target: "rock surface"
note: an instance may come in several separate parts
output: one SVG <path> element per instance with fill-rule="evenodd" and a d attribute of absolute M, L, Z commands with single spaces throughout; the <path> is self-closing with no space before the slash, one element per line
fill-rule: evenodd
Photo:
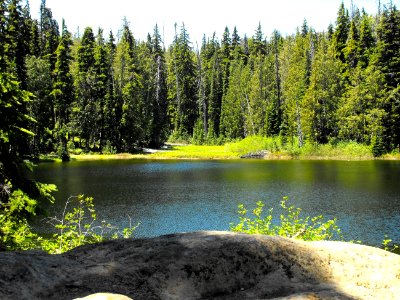
<path fill-rule="evenodd" d="M 247 153 L 247 154 L 240 156 L 240 158 L 245 159 L 260 159 L 265 158 L 265 157 L 269 152 L 266 150 L 262 150 L 260 151 Z"/>
<path fill-rule="evenodd" d="M 0 252 L 0 299 L 72 299 L 102 292 L 121 294 L 136 300 L 147 299 L 399 299 L 400 291 L 400 256 L 371 247 L 340 242 L 304 242 L 285 238 L 264 236 L 254 236 L 225 232 L 196 232 L 162 236 L 158 238 L 112 241 L 96 245 L 83 246 L 61 255 L 48 255 L 42 252 Z"/>

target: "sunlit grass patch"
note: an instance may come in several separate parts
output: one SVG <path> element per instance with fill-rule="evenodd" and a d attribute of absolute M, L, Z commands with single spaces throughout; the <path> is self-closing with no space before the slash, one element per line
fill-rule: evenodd
<path fill-rule="evenodd" d="M 361 144 L 354 142 L 340 142 L 334 145 L 332 144 L 314 145 L 316 144 L 307 144 L 301 148 L 299 156 L 300 159 L 329 159 L 352 160 L 366 160 L 373 159 L 373 155 L 369 146 Z"/>
<path fill-rule="evenodd" d="M 161 151 L 147 155 L 146 154 L 146 158 L 157 159 L 233 159 L 239 157 L 236 153 L 226 150 L 224 146 L 218 146 L 196 145 L 173 145 L 170 149 Z"/>
<path fill-rule="evenodd" d="M 266 150 L 270 152 L 279 152 L 282 148 L 280 139 L 277 137 L 272 137 L 252 136 L 248 136 L 242 140 L 225 144 L 225 150 L 231 152 L 236 153 L 240 155 L 247 154 L 251 152 L 255 152 L 263 150 Z"/>
<path fill-rule="evenodd" d="M 120 154 L 80 154 L 78 155 L 74 154 L 70 154 L 71 160 L 77 160 L 81 161 L 86 160 L 105 160 L 132 159 L 136 159 L 144 157 L 146 155 L 140 154 L 118 153 Z"/>

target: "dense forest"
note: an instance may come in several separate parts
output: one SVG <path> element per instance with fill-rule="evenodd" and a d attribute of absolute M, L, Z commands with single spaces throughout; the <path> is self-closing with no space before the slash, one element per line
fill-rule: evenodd
<path fill-rule="evenodd" d="M 132 151 L 138 147 L 160 147 L 167 139 L 212 144 L 243 138 L 249 135 L 280 136 L 284 141 L 301 147 L 306 143 L 334 143 L 340 141 L 353 141 L 372 145 L 375 156 L 396 149 L 400 143 L 400 93 L 398 85 L 400 78 L 400 13 L 393 4 L 381 6 L 377 15 L 372 16 L 354 6 L 347 10 L 343 4 L 339 7 L 336 23 L 323 32 L 317 32 L 304 21 L 294 34 L 284 37 L 276 30 L 267 38 L 259 25 L 252 37 L 240 36 L 236 26 L 231 33 L 226 27 L 221 39 L 215 36 L 204 38 L 200 49 L 194 50 L 185 26 L 175 26 L 175 36 L 171 45 L 165 48 L 157 25 L 145 41 L 136 40 L 125 19 L 116 38 L 112 32 L 107 35 L 100 29 L 86 28 L 82 36 L 72 36 L 64 22 L 60 28 L 43 0 L 40 9 L 40 20 L 31 19 L 29 5 L 17 0 L 2 0 L 1 5 L 0 37 L 1 41 L 1 72 L 18 82 L 18 87 L 28 98 L 11 114 L 24 114 L 26 124 L 20 126 L 33 134 L 27 145 L 22 145 L 19 150 L 25 154 L 35 155 L 55 151 L 67 160 L 68 149 L 81 148 L 87 151 L 113 152 Z"/>

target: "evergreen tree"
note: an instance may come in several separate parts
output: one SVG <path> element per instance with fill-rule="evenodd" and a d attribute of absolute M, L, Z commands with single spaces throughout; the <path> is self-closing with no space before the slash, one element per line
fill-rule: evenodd
<path fill-rule="evenodd" d="M 26 87 L 26 76 L 25 57 L 28 53 L 29 38 L 26 34 L 27 31 L 25 22 L 24 21 L 22 8 L 20 4 L 19 5 L 20 0 L 12 0 L 8 2 L 7 12 L 7 16 L 5 32 L 6 32 L 5 40 L 7 41 L 5 54 L 8 61 L 9 70 L 14 74 L 21 84 L 21 86 L 24 90 Z"/>
<path fill-rule="evenodd" d="M 347 42 L 346 46 L 343 50 L 346 66 L 349 71 L 354 70 L 358 63 L 359 59 L 359 52 L 358 54 L 359 46 L 359 35 L 358 30 L 356 24 L 354 20 L 352 20 L 350 24 L 350 28 Z"/>
<path fill-rule="evenodd" d="M 164 50 L 161 46 L 162 40 L 157 26 L 156 24 L 152 38 L 152 57 L 153 61 L 152 68 L 152 82 L 153 90 L 151 102 L 152 106 L 152 115 L 150 137 L 150 141 L 149 146 L 158 148 L 163 144 L 167 137 L 168 133 L 168 126 L 167 109 L 168 105 L 167 98 L 167 69 Z"/>
<path fill-rule="evenodd" d="M 265 54 L 265 44 L 264 37 L 261 26 L 261 23 L 259 23 L 254 35 L 252 39 L 252 46 L 250 52 L 253 53 L 253 52 L 256 54 Z"/>
<path fill-rule="evenodd" d="M 221 43 L 221 58 L 222 78 L 223 92 L 226 93 L 227 87 L 228 89 L 229 79 L 229 74 L 231 53 L 232 43 L 228 27 L 226 27 L 224 31 L 223 36 Z M 239 43 L 236 39 L 235 44 Z"/>
<path fill-rule="evenodd" d="M 40 45 L 39 26 L 37 20 L 33 20 L 30 25 L 31 25 L 30 32 L 30 37 L 29 52 L 30 54 L 35 56 L 38 57 L 40 56 Z"/>
<path fill-rule="evenodd" d="M 231 140 L 245 137 L 244 124 L 244 117 L 243 112 L 245 108 L 243 101 L 242 73 L 244 72 L 245 67 L 244 62 L 240 56 L 238 49 L 235 49 L 235 57 L 231 63 L 229 85 L 227 92 L 223 95 L 221 113 L 220 132 L 222 136 L 228 140 Z"/>
<path fill-rule="evenodd" d="M 240 42 L 241 40 L 237 29 L 235 25 L 232 35 L 231 42 L 232 49 L 233 49 L 240 45 Z"/>
<path fill-rule="evenodd" d="M 31 153 L 37 156 L 41 153 L 48 153 L 54 150 L 53 147 L 53 137 L 51 134 L 55 126 L 54 121 L 54 115 L 53 98 L 50 94 L 53 88 L 52 74 L 49 62 L 42 58 L 31 55 L 27 57 L 26 61 L 27 67 L 27 88 L 34 96 L 32 100 L 28 105 L 28 112 L 30 116 L 36 120 L 36 122 L 32 122 L 29 127 L 34 134 L 30 149 Z"/>
<path fill-rule="evenodd" d="M 68 31 L 64 23 L 63 23 L 61 39 L 56 51 L 56 60 L 54 72 L 54 80 L 52 94 L 54 98 L 54 112 L 55 134 L 59 142 L 58 147 L 58 151 L 63 160 L 69 160 L 69 157 L 67 149 L 67 140 L 68 136 L 67 132 L 71 107 L 74 97 L 73 80 L 70 72 L 71 52 L 70 48 L 72 44 L 71 35 Z"/>
<path fill-rule="evenodd" d="M 280 132 L 290 138 L 296 136 L 299 147 L 303 146 L 304 140 L 304 125 L 302 108 L 303 106 L 303 99 L 309 84 L 309 73 L 307 69 L 309 61 L 308 55 L 310 50 L 310 36 L 303 37 L 299 30 L 296 35 L 287 40 L 282 53 L 282 69 L 281 73 L 282 79 L 282 104 L 285 118 L 285 132 Z"/>
<path fill-rule="evenodd" d="M 339 9 L 337 18 L 336 23 L 336 27 L 332 37 L 332 43 L 334 51 L 335 57 L 339 59 L 343 63 L 345 63 L 345 57 L 344 50 L 346 46 L 347 41 L 349 32 L 350 18 L 349 20 L 348 10 L 344 8 L 344 3 L 342 2 Z"/>
<path fill-rule="evenodd" d="M 370 16 L 369 17 L 363 9 L 360 23 L 359 38 L 358 50 L 359 58 L 359 62 L 362 68 L 367 67 L 371 59 L 371 56 L 374 51 L 376 43 L 375 39 L 373 35 L 372 24 L 372 20 Z"/>
<path fill-rule="evenodd" d="M 84 140 L 85 144 L 85 149 L 89 150 L 91 144 L 95 145 L 98 125 L 97 122 L 99 110 L 98 103 L 98 88 L 99 88 L 95 62 L 95 40 L 92 28 L 88 27 L 85 30 L 77 50 L 77 55 L 76 59 L 77 65 L 77 72 L 75 80 L 76 102 L 74 113 L 74 127 L 80 138 Z"/>
<path fill-rule="evenodd" d="M 112 31 L 110 31 L 108 39 L 106 46 L 107 58 L 107 71 L 106 94 L 105 98 L 104 119 L 105 140 L 109 141 L 108 142 L 108 150 L 111 151 L 114 149 L 120 149 L 120 143 L 119 122 L 121 119 L 121 108 L 117 100 L 115 92 L 115 75 L 113 65 L 114 65 L 116 50 L 115 40 Z"/>
<path fill-rule="evenodd" d="M 110 75 L 109 57 L 108 59 L 107 47 L 103 35 L 103 31 L 100 27 L 96 39 L 96 43 L 94 51 L 95 55 L 95 71 L 96 81 L 95 86 L 96 108 L 96 119 L 95 119 L 97 131 L 94 136 L 97 136 L 100 152 L 104 146 L 105 138 L 105 113 L 106 105 L 105 105 L 107 93 L 107 84 L 110 79 L 111 73 Z"/>
<path fill-rule="evenodd" d="M 46 7 L 46 0 L 42 0 L 40 8 L 40 29 L 41 49 L 41 53 L 42 57 L 44 57 L 49 60 L 52 70 L 54 70 L 57 57 L 56 52 L 58 46 L 59 38 L 59 27 L 57 21 L 53 19 L 52 13 L 51 9 Z"/>
<path fill-rule="evenodd" d="M 302 121 L 305 136 L 311 141 L 318 143 L 326 143 L 332 138 L 337 137 L 338 128 L 337 127 L 337 111 L 340 98 L 343 92 L 343 85 L 339 62 L 335 58 L 333 53 L 328 49 L 326 37 L 322 36 L 321 40 L 312 65 L 312 70 L 310 80 L 310 84 L 304 97 L 304 109 Z"/>
<path fill-rule="evenodd" d="M 400 65 L 400 13 L 393 4 L 388 4 L 390 5 L 383 10 L 378 28 L 377 59 L 377 63 L 385 78 L 386 88 L 385 94 L 384 109 L 386 113 L 384 124 L 385 130 L 383 136 L 384 136 L 383 141 L 387 151 L 396 148 L 400 148 L 400 106 L 399 101 Z"/>
<path fill-rule="evenodd" d="M 114 71 L 116 82 L 115 92 L 117 105 L 116 111 L 117 117 L 121 117 L 118 122 L 119 126 L 120 140 L 117 145 L 117 150 L 134 151 L 136 145 L 142 144 L 146 129 L 142 127 L 144 101 L 143 94 L 143 79 L 141 75 L 138 71 L 137 48 L 136 42 L 130 29 L 126 19 L 123 24 L 122 38 L 117 46 L 114 64 Z"/>
<path fill-rule="evenodd" d="M 0 70 L 4 72 L 6 64 L 5 58 L 5 54 L 6 48 L 5 50 L 6 38 L 6 0 L 0 0 L 0 40 L 3 41 L 0 45 Z"/>
<path fill-rule="evenodd" d="M 195 123 L 198 114 L 197 103 L 196 70 L 194 55 L 191 48 L 189 36 L 184 25 L 182 25 L 180 34 L 175 36 L 175 39 L 170 49 L 169 73 L 168 77 L 170 112 L 173 125 L 173 134 L 177 137 L 186 138 L 192 136 Z"/>

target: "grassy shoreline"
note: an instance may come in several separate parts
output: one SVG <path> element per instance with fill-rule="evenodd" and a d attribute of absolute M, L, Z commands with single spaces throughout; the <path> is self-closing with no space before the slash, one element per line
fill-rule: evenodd
<path fill-rule="evenodd" d="M 257 136 L 251 136 L 239 141 L 217 146 L 203 145 L 194 145 L 168 144 L 166 149 L 157 150 L 151 149 L 145 149 L 141 152 L 131 154 L 127 153 L 108 154 L 90 153 L 86 154 L 82 153 L 71 153 L 71 160 L 76 161 L 105 160 L 127 160 L 131 159 L 156 160 L 175 160 L 179 159 L 192 160 L 228 160 L 239 159 L 243 155 L 265 151 L 266 155 L 261 159 L 266 160 L 333 160 L 356 161 L 379 160 L 400 160 L 400 152 L 386 154 L 380 157 L 374 157 L 370 146 L 351 142 L 341 142 L 334 145 L 330 144 L 320 145 L 310 144 L 306 144 L 301 148 L 294 144 L 283 143 L 277 138 L 269 138 Z M 42 156 L 40 161 L 59 161 L 53 156 Z"/>
<path fill-rule="evenodd" d="M 241 154 L 236 153 L 224 150 L 224 146 L 199 146 L 190 145 L 186 146 L 179 146 L 169 150 L 162 150 L 157 152 L 151 153 L 131 154 L 127 153 L 111 154 L 71 154 L 71 161 L 77 161 L 111 160 L 128 160 L 132 159 L 147 160 L 220 160 L 231 160 L 240 159 Z M 270 152 L 266 156 L 260 160 L 317 160 L 358 161 L 381 160 L 400 160 L 400 155 L 396 154 L 387 154 L 376 159 L 372 154 L 368 156 L 365 155 L 361 156 L 348 155 L 344 154 L 332 155 L 301 154 L 297 156 L 292 155 L 286 152 Z"/>

